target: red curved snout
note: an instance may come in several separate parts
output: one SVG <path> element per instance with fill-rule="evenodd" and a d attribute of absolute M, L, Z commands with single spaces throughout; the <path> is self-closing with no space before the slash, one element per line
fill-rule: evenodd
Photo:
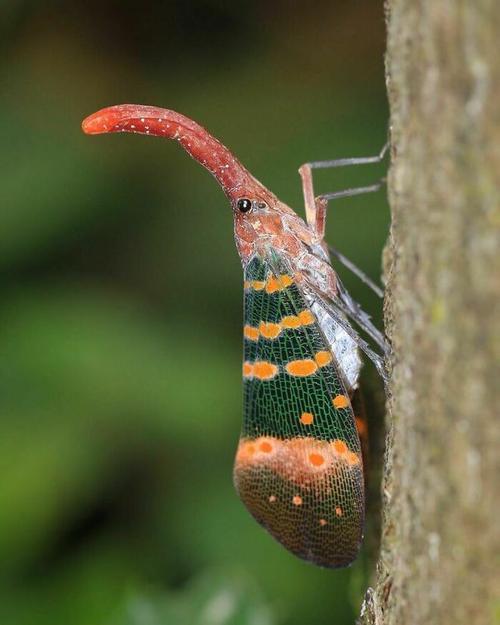
<path fill-rule="evenodd" d="M 157 136 L 177 140 L 188 153 L 214 175 L 228 197 L 234 202 L 239 198 L 248 195 L 266 196 L 270 192 L 254 178 L 229 150 L 200 125 L 187 117 L 174 111 L 152 106 L 124 104 L 102 109 L 86 118 L 82 123 L 82 129 L 87 134 L 97 134 L 117 132 L 129 132 Z"/>

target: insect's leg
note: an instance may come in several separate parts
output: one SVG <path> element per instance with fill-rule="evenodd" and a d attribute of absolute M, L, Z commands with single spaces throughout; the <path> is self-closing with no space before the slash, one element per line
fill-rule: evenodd
<path fill-rule="evenodd" d="M 388 140 L 377 155 L 369 157 L 358 157 L 334 159 L 333 160 L 315 161 L 307 164 L 313 169 L 326 168 L 332 168 L 355 165 L 370 164 L 374 164 L 382 162 L 384 160 L 390 145 Z"/>
<path fill-rule="evenodd" d="M 329 244 L 328 249 L 329 253 L 347 268 L 372 290 L 378 297 L 382 299 L 384 295 L 383 290 L 368 276 L 358 267 L 338 250 Z"/>
<path fill-rule="evenodd" d="M 344 315 L 353 318 L 352 314 L 348 307 L 338 298 L 334 301 L 313 286 L 309 284 L 309 288 L 316 294 L 316 300 L 321 307 L 339 324 L 354 341 L 358 346 L 371 360 L 385 383 L 388 381 L 388 376 L 384 361 L 384 357 L 375 352 L 368 344 L 351 326 L 346 320 Z M 357 319 L 354 320 L 364 329 Z M 386 351 L 384 348 L 384 356 Z"/>
<path fill-rule="evenodd" d="M 301 177 L 304 198 L 306 218 L 307 223 L 312 229 L 320 240 L 323 240 L 325 232 L 325 223 L 327 200 L 323 201 L 315 197 L 312 175 L 312 163 L 304 163 L 299 169 L 299 173 Z"/>
<path fill-rule="evenodd" d="M 384 336 L 372 322 L 370 317 L 351 296 L 337 276 L 337 284 L 338 294 L 336 304 L 340 308 L 352 319 L 378 344 L 386 355 L 389 350 L 387 342 Z"/>
<path fill-rule="evenodd" d="M 325 203 L 325 208 L 326 210 L 326 205 L 329 201 L 337 199 L 344 197 L 351 197 L 357 195 L 374 192 L 377 192 L 386 182 L 386 178 L 384 177 L 380 179 L 380 180 L 373 184 L 368 186 L 351 188 L 335 192 L 323 194 L 317 197 L 316 202 L 320 201 Z"/>
<path fill-rule="evenodd" d="M 370 157 L 362 157 L 346 158 L 322 161 L 316 161 L 303 164 L 299 169 L 299 173 L 301 177 L 303 190 L 307 223 L 313 229 L 320 239 L 324 238 L 326 212 L 328 201 L 342 197 L 346 197 L 365 193 L 378 191 L 385 181 L 384 179 L 371 186 L 354 188 L 315 197 L 312 175 L 312 170 L 322 168 L 333 168 L 354 165 L 379 163 L 383 161 L 389 147 L 389 142 L 387 142 L 378 155 Z"/>

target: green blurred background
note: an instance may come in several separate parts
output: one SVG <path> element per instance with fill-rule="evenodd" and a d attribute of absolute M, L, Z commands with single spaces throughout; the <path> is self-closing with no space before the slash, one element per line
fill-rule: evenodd
<path fill-rule="evenodd" d="M 200 122 L 231 148 L 260 180 L 302 214 L 303 205 L 297 168 L 307 160 L 375 154 L 385 141 L 387 121 L 383 71 L 384 29 L 382 0 L 334 0 L 311 3 L 203 0 L 169 2 L 4 0 L 1 4 L 1 74 L 0 111 L 2 180 L 0 222 L 1 309 L 0 518 L 0 625 L 304 625 L 353 623 L 372 570 L 376 548 L 376 503 L 368 519 L 368 538 L 358 561 L 348 571 L 323 571 L 294 558 L 272 540 L 248 515 L 233 490 L 230 472 L 241 419 L 241 269 L 233 242 L 231 210 L 213 178 L 174 144 L 137 136 L 85 137 L 80 130 L 81 118 L 101 107 L 126 102 L 153 104 L 179 110 Z M 330 210 L 328 238 L 377 279 L 389 220 L 385 193 L 337 202 Z M 383 168 L 360 168 L 356 171 L 318 171 L 316 189 L 324 192 L 375 181 Z M 351 277 L 341 272 L 354 295 L 380 320 L 379 304 Z M 367 366 L 368 412 L 377 413 L 381 388 Z"/>

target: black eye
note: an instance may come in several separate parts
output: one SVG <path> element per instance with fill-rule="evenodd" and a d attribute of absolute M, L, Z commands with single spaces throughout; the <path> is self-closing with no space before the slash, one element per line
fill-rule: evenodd
<path fill-rule="evenodd" d="M 238 200 L 237 205 L 238 209 L 243 213 L 248 212 L 252 207 L 252 201 L 246 198 L 243 198 Z"/>

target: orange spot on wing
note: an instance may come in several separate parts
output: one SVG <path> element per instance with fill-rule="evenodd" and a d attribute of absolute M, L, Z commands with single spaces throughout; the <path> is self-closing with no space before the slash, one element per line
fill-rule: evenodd
<path fill-rule="evenodd" d="M 326 520 L 322 518 L 322 519 L 319 520 L 319 524 L 322 526 L 324 526 L 328 523 L 327 522 Z"/>
<path fill-rule="evenodd" d="M 316 353 L 315 357 L 315 361 L 319 367 L 322 367 L 328 365 L 332 360 L 332 356 L 330 352 L 328 351 L 320 351 Z"/>
<path fill-rule="evenodd" d="M 324 457 L 320 454 L 316 453 L 312 453 L 309 455 L 309 459 L 312 465 L 317 466 L 321 466 L 325 461 Z"/>
<path fill-rule="evenodd" d="M 283 328 L 288 328 L 293 329 L 297 328 L 301 326 L 301 322 L 298 316 L 286 316 L 281 320 L 281 324 Z"/>
<path fill-rule="evenodd" d="M 281 275 L 279 279 L 280 285 L 282 289 L 287 288 L 293 284 L 293 278 L 290 276 L 286 274 L 282 275 Z"/>
<path fill-rule="evenodd" d="M 314 419 L 313 413 L 305 412 L 300 416 L 300 420 L 303 425 L 310 425 L 313 423 Z"/>
<path fill-rule="evenodd" d="M 247 339 L 255 341 L 258 340 L 259 336 L 259 331 L 258 329 L 248 325 L 244 325 L 244 335 Z"/>
<path fill-rule="evenodd" d="M 287 363 L 286 368 L 287 372 L 291 375 L 295 376 L 302 377 L 308 376 L 313 374 L 317 371 L 318 365 L 311 359 L 305 359 L 303 360 L 297 360 Z"/>
<path fill-rule="evenodd" d="M 278 291 L 283 290 L 287 288 L 293 284 L 293 279 L 290 275 L 283 274 L 277 278 L 270 276 L 267 280 L 265 286 L 267 293 L 271 294 Z"/>
<path fill-rule="evenodd" d="M 349 406 L 350 404 L 349 399 L 344 395 L 338 395 L 332 399 L 333 406 L 338 409 L 345 408 Z"/>
<path fill-rule="evenodd" d="M 256 450 L 255 445 L 251 443 L 241 443 L 239 449 L 239 454 L 243 457 L 247 458 L 251 458 L 254 454 Z"/>
<path fill-rule="evenodd" d="M 293 315 L 289 316 L 285 316 L 281 321 L 281 326 L 284 328 L 296 329 L 297 328 L 315 323 L 315 318 L 313 314 L 310 310 L 305 310 L 300 312 L 297 316 Z"/>
<path fill-rule="evenodd" d="M 315 323 L 315 318 L 313 314 L 310 310 L 305 310 L 301 312 L 300 312 L 298 316 L 299 322 L 303 325 L 309 325 Z"/>
<path fill-rule="evenodd" d="M 279 281 L 275 278 L 270 276 L 267 280 L 265 287 L 267 293 L 270 294 L 280 290 L 280 285 Z"/>
<path fill-rule="evenodd" d="M 359 456 L 355 452 L 349 451 L 347 454 L 347 462 L 352 466 L 360 463 L 360 459 Z"/>
<path fill-rule="evenodd" d="M 280 325 L 275 323 L 271 323 L 261 322 L 259 327 L 261 335 L 265 338 L 269 339 L 273 339 L 277 337 L 280 333 L 282 329 Z"/>
<path fill-rule="evenodd" d="M 343 513 L 342 508 L 338 506 L 338 507 L 335 508 L 335 514 L 339 517 L 343 515 Z"/>
<path fill-rule="evenodd" d="M 243 376 L 247 378 L 252 377 L 253 375 L 254 368 L 252 364 L 246 361 L 243 364 Z"/>
<path fill-rule="evenodd" d="M 344 441 L 340 440 L 336 439 L 338 440 L 333 441 L 333 447 L 335 451 L 339 454 L 343 454 L 347 452 L 348 449 L 346 444 Z"/>
<path fill-rule="evenodd" d="M 253 282 L 246 280 L 244 282 L 244 289 L 247 290 L 251 288 Z"/>
<path fill-rule="evenodd" d="M 301 497 L 299 495 L 295 495 L 292 500 L 292 503 L 297 506 L 298 506 L 302 505 L 303 501 Z"/>
<path fill-rule="evenodd" d="M 253 280 L 251 284 L 253 289 L 257 291 L 263 290 L 266 284 L 264 281 L 257 281 Z"/>
<path fill-rule="evenodd" d="M 319 489 L 333 490 L 343 489 L 344 480 L 352 472 L 353 479 L 359 479 L 359 469 L 361 465 L 361 456 L 349 450 L 343 441 L 337 440 L 330 442 L 305 436 L 286 439 L 267 436 L 253 439 L 241 439 L 236 453 L 235 466 L 236 475 L 248 471 L 255 472 L 255 477 L 262 476 L 263 470 L 272 472 L 290 484 L 290 488 L 301 488 L 307 491 L 315 491 Z M 285 500 L 290 501 L 294 494 L 303 497 L 303 492 L 292 492 Z M 280 497 L 272 486 L 266 497 L 271 494 L 276 496 L 278 501 Z M 333 446 L 337 443 L 337 449 Z"/>
<path fill-rule="evenodd" d="M 271 444 L 269 442 L 265 441 L 259 445 L 259 450 L 265 453 L 269 453 L 271 452 L 273 448 Z"/>
<path fill-rule="evenodd" d="M 269 497 L 269 502 L 274 503 L 276 500 L 276 496 L 272 495 L 270 496 Z"/>
<path fill-rule="evenodd" d="M 270 363 L 266 361 L 256 361 L 253 366 L 253 375 L 261 380 L 267 380 L 271 379 L 277 375 L 278 371 L 278 367 L 274 364 Z"/>

